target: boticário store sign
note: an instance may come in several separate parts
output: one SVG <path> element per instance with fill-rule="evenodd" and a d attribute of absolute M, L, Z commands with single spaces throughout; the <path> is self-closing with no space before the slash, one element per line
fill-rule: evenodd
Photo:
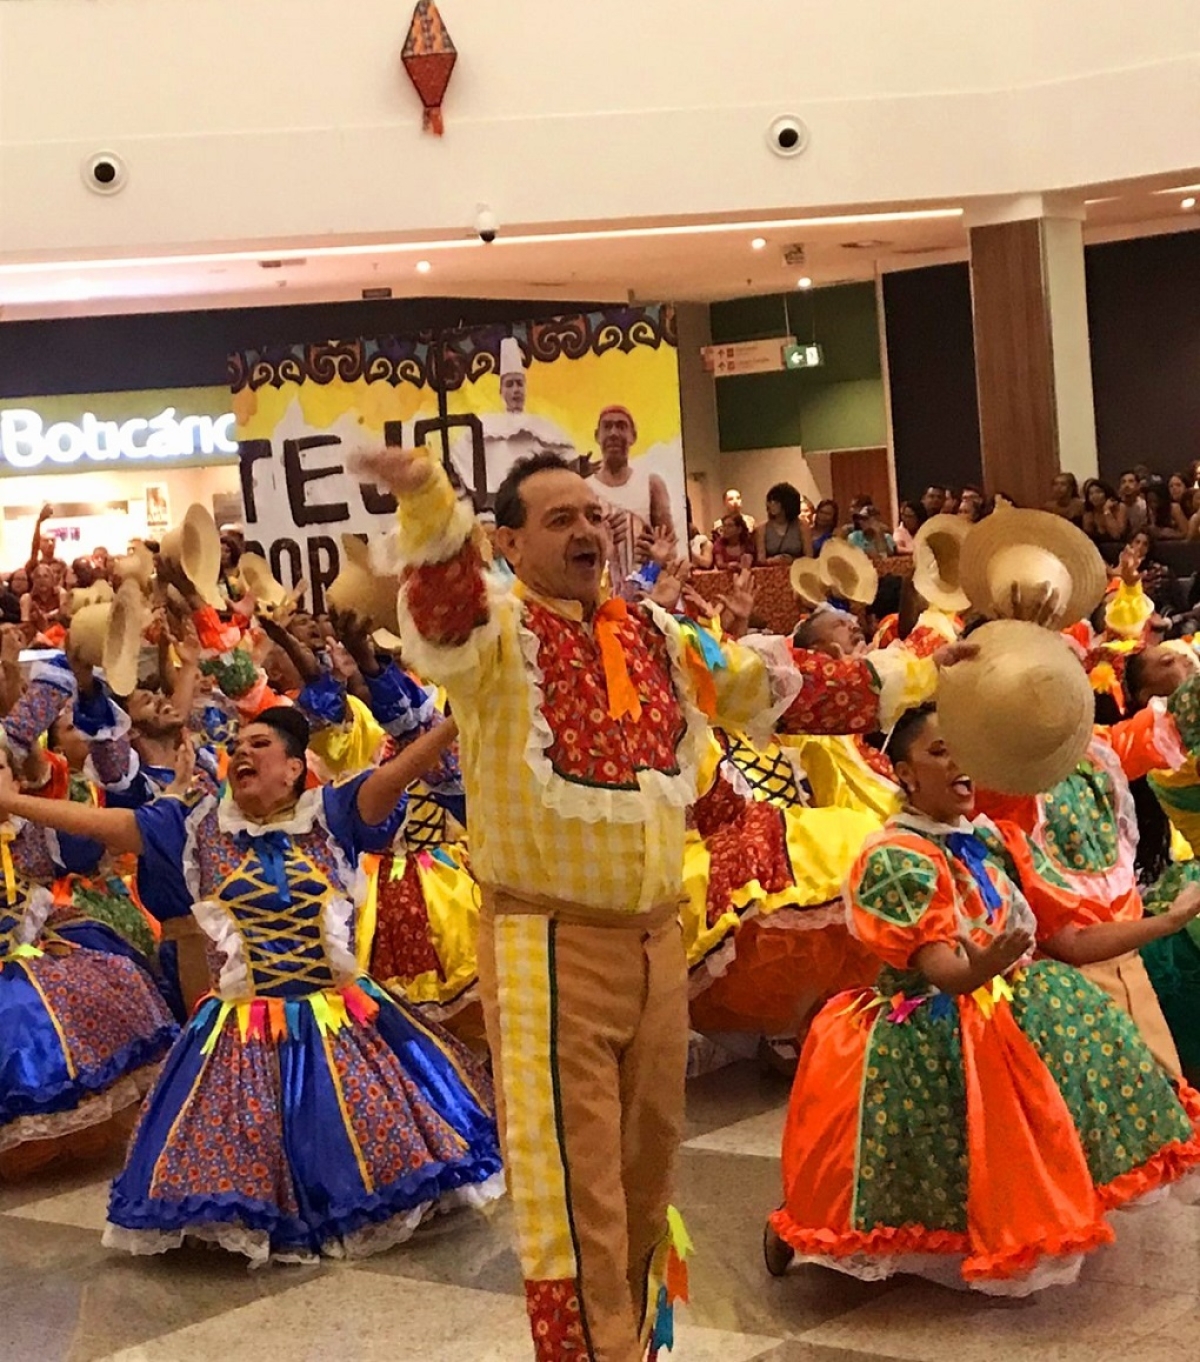
<path fill-rule="evenodd" d="M 238 450 L 229 390 L 222 387 L 0 399 L 0 475 L 78 473 L 152 465 L 182 467 L 236 462 Z"/>

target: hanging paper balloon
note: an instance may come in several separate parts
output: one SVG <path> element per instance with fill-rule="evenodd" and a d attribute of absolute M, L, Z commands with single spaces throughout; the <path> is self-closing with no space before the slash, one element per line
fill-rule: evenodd
<path fill-rule="evenodd" d="M 423 129 L 440 136 L 444 130 L 441 106 L 457 57 L 456 49 L 433 0 L 417 0 L 402 57 L 405 70 L 421 98 L 424 109 Z"/>

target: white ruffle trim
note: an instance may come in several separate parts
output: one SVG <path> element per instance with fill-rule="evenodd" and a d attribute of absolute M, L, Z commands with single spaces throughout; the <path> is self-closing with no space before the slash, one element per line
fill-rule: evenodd
<path fill-rule="evenodd" d="M 540 641 L 520 620 L 517 627 L 518 639 L 526 669 L 530 724 L 524 756 L 540 787 L 542 804 L 559 816 L 591 824 L 604 822 L 628 825 L 648 822 L 653 808 L 665 806 L 686 810 L 697 798 L 699 774 L 708 733 L 707 721 L 692 701 L 683 660 L 683 648 L 678 627 L 668 614 L 648 601 L 643 604 L 666 639 L 671 667 L 671 678 L 686 727 L 677 750 L 678 774 L 640 770 L 637 790 L 615 790 L 574 783 L 557 774 L 547 754 L 555 739 L 544 713 L 544 674 L 539 665 Z"/>
<path fill-rule="evenodd" d="M 27 897 L 18 935 L 19 942 L 25 945 L 34 945 L 55 907 L 51 891 L 45 886 L 38 884 L 33 887 Z"/>
<path fill-rule="evenodd" d="M 951 1289 L 976 1292 L 995 1297 L 1023 1298 L 1048 1288 L 1070 1285 L 1078 1279 L 1084 1259 L 1082 1254 L 1043 1259 L 1026 1275 L 1018 1278 L 965 1281 L 962 1276 L 963 1256 L 914 1253 L 876 1257 L 861 1255 L 842 1257 L 815 1255 L 797 1255 L 793 1261 L 798 1264 L 816 1264 L 868 1282 L 884 1281 L 895 1275 L 919 1276 Z"/>
<path fill-rule="evenodd" d="M 315 1255 L 297 1252 L 271 1253 L 268 1233 L 232 1224 L 213 1223 L 200 1224 L 176 1231 L 132 1230 L 109 1222 L 105 1227 L 102 1242 L 105 1247 L 122 1250 L 141 1257 L 164 1253 L 183 1246 L 185 1241 L 209 1244 L 246 1257 L 253 1269 L 270 1263 L 303 1264 L 319 1261 Z M 437 1215 L 464 1208 L 481 1209 L 505 1193 L 504 1174 L 497 1174 L 483 1183 L 454 1189 L 437 1200 L 398 1214 L 379 1224 L 369 1225 L 346 1238 L 327 1241 L 322 1247 L 322 1256 L 354 1261 L 381 1252 L 409 1240 L 422 1224 Z"/>
<path fill-rule="evenodd" d="M 216 991 L 224 1002 L 240 1002 L 248 1000 L 253 994 L 244 940 L 233 917 L 218 900 L 204 899 L 193 903 L 192 911 L 200 927 L 224 958 L 220 973 Z"/>
<path fill-rule="evenodd" d="M 878 727 L 889 733 L 904 712 L 933 698 L 936 693 L 938 676 L 936 664 L 929 658 L 918 658 L 900 643 L 884 649 L 871 651 L 867 658 L 880 682 L 878 702 Z"/>
<path fill-rule="evenodd" d="M 1153 713 L 1152 743 L 1162 759 L 1162 769 L 1173 771 L 1177 770 L 1185 764 L 1189 755 L 1173 716 L 1168 712 L 1166 699 L 1161 697 L 1152 697 L 1147 706 Z"/>
<path fill-rule="evenodd" d="M 789 641 L 782 635 L 750 634 L 737 641 L 741 646 L 754 653 L 766 666 L 772 699 L 770 706 L 756 716 L 746 727 L 746 735 L 756 747 L 764 747 L 772 736 L 778 721 L 804 689 L 804 678 L 795 663 Z"/>
<path fill-rule="evenodd" d="M 122 1110 L 139 1103 L 157 1079 L 162 1063 L 156 1062 L 125 1075 L 105 1090 L 87 1098 L 76 1107 L 67 1111 L 21 1117 L 0 1128 L 0 1153 L 23 1143 L 58 1138 L 103 1123 Z"/>
<path fill-rule="evenodd" d="M 454 559 L 475 531 L 476 519 L 473 507 L 466 499 L 457 499 L 446 524 L 441 533 L 419 545 L 415 541 L 415 536 L 408 535 L 402 507 L 399 528 L 390 550 L 393 569 L 436 565 Z"/>
<path fill-rule="evenodd" d="M 232 797 L 221 800 L 218 811 L 218 827 L 221 832 L 235 834 L 243 832 L 254 837 L 271 832 L 282 832 L 289 835 L 306 835 L 318 821 L 323 824 L 323 798 L 322 787 L 304 790 L 297 801 L 291 816 L 287 820 L 262 823 L 252 820 L 242 812 Z"/>

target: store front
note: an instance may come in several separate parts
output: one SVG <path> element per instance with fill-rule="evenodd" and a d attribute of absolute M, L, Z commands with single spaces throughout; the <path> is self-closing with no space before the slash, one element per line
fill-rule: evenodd
<path fill-rule="evenodd" d="M 204 504 L 220 523 L 241 519 L 237 448 L 229 390 L 222 387 L 0 399 L 0 568 L 8 571 L 26 562 L 38 513 L 48 503 L 55 511 L 43 530 L 60 541 L 59 556 L 68 560 L 102 546 L 115 553 L 124 552 L 131 538 L 157 538 L 181 518 L 192 501 Z"/>

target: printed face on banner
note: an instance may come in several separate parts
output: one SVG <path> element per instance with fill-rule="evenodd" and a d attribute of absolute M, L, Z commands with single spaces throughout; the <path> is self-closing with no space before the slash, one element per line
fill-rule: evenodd
<path fill-rule="evenodd" d="M 450 433 L 452 470 L 479 510 L 491 508 L 500 483 L 517 460 L 538 453 L 558 454 L 590 480 L 607 509 L 612 546 L 609 565 L 614 587 L 636 570 L 645 555 L 645 536 L 661 526 L 686 544 L 686 517 L 677 357 L 673 311 L 665 306 L 595 313 L 503 327 L 477 327 L 446 337 L 443 365 L 450 419 L 463 423 Z"/>
<path fill-rule="evenodd" d="M 646 307 L 618 309 L 535 322 L 471 328 L 429 337 L 347 341 L 231 356 L 247 542 L 262 553 L 285 588 L 306 581 L 308 609 L 321 613 L 326 589 L 340 571 L 343 533 L 375 538 L 395 529 L 395 500 L 383 489 L 362 485 L 344 469 L 354 451 L 384 442 L 444 448 L 450 476 L 480 512 L 491 509 L 497 487 L 518 459 L 544 451 L 559 454 L 593 482 L 607 510 L 612 544 L 609 567 L 616 588 L 645 558 L 645 535 L 662 526 L 687 546 L 676 340 L 672 308 Z"/>

